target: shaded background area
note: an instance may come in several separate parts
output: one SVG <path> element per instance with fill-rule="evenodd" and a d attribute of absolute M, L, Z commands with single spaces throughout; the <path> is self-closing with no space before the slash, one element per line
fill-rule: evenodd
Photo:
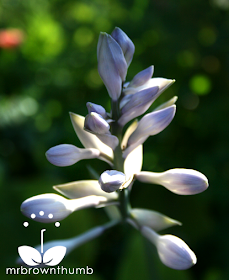
<path fill-rule="evenodd" d="M 200 171 L 208 177 L 211 186 L 206 192 L 193 196 L 178 196 L 159 186 L 135 183 L 131 197 L 132 206 L 156 210 L 182 222 L 183 226 L 169 229 L 162 232 L 175 234 L 185 240 L 197 255 L 198 264 L 188 271 L 175 271 L 166 267 L 159 261 L 153 245 L 148 244 L 140 234 L 130 227 L 126 234 L 118 227 L 72 252 L 61 264 L 66 267 L 91 267 L 95 270 L 93 276 L 41 276 L 51 278 L 57 277 L 66 279 L 87 278 L 98 280 L 108 279 L 201 280 L 217 280 L 228 279 L 229 247 L 228 237 L 229 223 L 228 217 L 229 141 L 228 125 L 229 83 L 229 0 L 191 0 L 181 1 L 128 0 L 124 1 L 112 0 L 74 1 L 70 0 L 2 0 L 0 4 L 0 30 L 18 29 L 13 41 L 1 33 L 0 42 L 0 131 L 1 239 L 1 279 L 40 279 L 39 276 L 22 275 L 12 276 L 5 275 L 5 268 L 15 266 L 18 246 L 23 245 L 35 246 L 39 243 L 41 224 L 30 220 L 28 229 L 22 225 L 26 219 L 20 212 L 20 204 L 27 198 L 38 194 L 52 192 L 52 185 L 90 178 L 89 165 L 100 173 L 109 168 L 105 163 L 97 160 L 83 161 L 71 167 L 59 168 L 51 165 L 45 158 L 45 153 L 50 147 L 63 143 L 70 143 L 82 147 L 73 130 L 69 116 L 69 111 L 83 115 L 87 113 L 85 103 L 89 101 L 103 105 L 108 111 L 110 107 L 108 95 L 97 72 L 96 46 L 100 30 L 111 33 L 116 25 L 127 33 L 136 46 L 136 52 L 128 73 L 127 81 L 132 79 L 135 74 L 151 65 L 155 66 L 154 77 L 174 78 L 176 82 L 153 104 L 152 108 L 174 96 L 178 96 L 176 116 L 168 128 L 159 134 L 148 139 L 144 146 L 144 159 L 143 170 L 152 171 L 162 171 L 177 167 L 192 168 Z M 52 224 L 46 225 L 45 240 L 69 238 L 108 221 L 103 209 L 88 209 L 73 213 L 57 228 Z"/>

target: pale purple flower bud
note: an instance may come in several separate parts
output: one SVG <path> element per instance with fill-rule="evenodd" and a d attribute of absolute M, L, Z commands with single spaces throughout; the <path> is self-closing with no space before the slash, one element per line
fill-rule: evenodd
<path fill-rule="evenodd" d="M 108 164 L 112 164 L 113 156 L 113 150 L 102 142 L 97 136 L 91 133 L 86 131 L 84 128 L 85 117 L 72 113 L 70 113 L 70 117 L 75 131 L 78 137 L 85 148 L 95 148 L 99 150 L 100 152 L 100 159 L 111 162 Z"/>
<path fill-rule="evenodd" d="M 123 126 L 128 122 L 133 119 L 141 115 L 146 112 L 153 102 L 157 97 L 159 88 L 157 87 L 152 87 L 154 88 L 149 88 L 136 93 L 133 95 L 128 95 L 122 99 L 128 98 L 129 100 L 123 107 L 121 110 L 122 114 L 122 115 L 118 121 L 119 124 Z"/>
<path fill-rule="evenodd" d="M 142 227 L 141 232 L 141 233 L 155 245 L 157 249 L 159 257 L 163 264 L 173 269 L 180 270 L 184 270 L 189 268 L 196 264 L 197 260 L 197 259 L 194 253 L 184 241 L 177 237 L 172 235 L 165 235 L 161 236 L 159 235 L 154 231 L 148 227 Z"/>
<path fill-rule="evenodd" d="M 125 182 L 126 181 L 126 177 L 124 173 L 114 170 L 108 170 L 104 172 L 103 172 L 100 177 L 99 179 L 99 183 L 101 187 L 102 190 L 109 193 L 117 190 L 120 189 Z"/>
<path fill-rule="evenodd" d="M 84 125 L 85 129 L 86 129 L 95 133 L 100 134 L 110 134 L 109 130 L 110 128 L 110 127 L 106 120 L 104 120 L 102 116 L 97 113 L 93 112 L 91 112 L 85 117 L 85 121 Z"/>
<path fill-rule="evenodd" d="M 131 40 L 120 28 L 116 27 L 113 31 L 111 35 L 118 43 L 122 49 L 123 52 L 128 66 L 129 66 L 131 62 L 135 51 L 135 47 L 132 41 Z"/>
<path fill-rule="evenodd" d="M 100 134 L 96 133 L 98 134 L 95 133 L 95 134 L 98 138 L 99 139 L 105 144 L 111 148 L 113 150 L 115 150 L 119 143 L 119 139 L 115 136 L 111 134 Z"/>
<path fill-rule="evenodd" d="M 96 196 L 92 195 L 76 199 L 68 199 L 56 194 L 51 193 L 47 194 L 43 194 L 32 197 L 24 201 L 21 206 L 21 210 L 23 214 L 27 217 L 39 222 L 46 223 L 50 223 L 62 220 L 68 216 L 74 211 L 90 207 L 95 207 L 104 202 L 107 198 L 100 196 Z"/>
<path fill-rule="evenodd" d="M 100 105 L 95 104 L 90 102 L 87 102 L 86 104 L 88 111 L 89 115 L 92 112 L 99 113 L 97 114 L 101 115 L 105 120 L 107 116 L 106 110 Z"/>
<path fill-rule="evenodd" d="M 132 86 L 130 81 L 127 87 L 123 89 L 124 94 L 134 94 L 137 92 L 145 89 L 150 88 L 157 86 L 159 87 L 159 95 L 171 85 L 175 82 L 175 80 L 162 78 L 152 78 L 147 81 L 147 82 L 140 86 Z"/>
<path fill-rule="evenodd" d="M 105 85 L 112 100 L 117 101 L 121 93 L 122 82 L 125 81 L 127 70 L 127 66 L 125 58 L 122 49 L 118 43 L 109 35 L 105 33 L 101 33 L 99 39 L 97 48 L 98 66 L 98 70 L 101 77 Z"/>
<path fill-rule="evenodd" d="M 144 136 L 140 138 L 139 137 L 138 141 L 133 144 L 132 144 L 129 146 L 124 150 L 122 155 L 125 160 L 129 154 L 134 151 L 134 150 L 145 142 L 149 136 Z"/>
<path fill-rule="evenodd" d="M 46 156 L 48 160 L 48 161 L 54 165 L 62 167 L 72 165 L 81 160 L 86 159 L 98 158 L 100 155 L 100 151 L 96 149 L 91 148 L 85 149 L 79 148 L 73 145 L 67 144 L 63 144 L 52 147 L 46 152 Z"/>
<path fill-rule="evenodd" d="M 139 121 L 138 126 L 134 132 L 133 132 L 129 138 L 128 142 L 128 146 L 133 144 L 137 142 L 138 142 L 141 138 L 144 142 L 148 136 L 157 134 L 167 127 L 172 120 L 175 114 L 175 110 L 176 106 L 174 105 L 161 110 L 160 110 L 147 114 Z M 140 141 L 141 142 L 137 145 L 144 143 Z"/>
<path fill-rule="evenodd" d="M 143 70 L 134 76 L 134 77 L 128 85 L 128 87 L 133 87 L 138 88 L 136 87 L 144 86 L 151 78 L 153 74 L 154 70 L 154 66 L 151 66 Z"/>
<path fill-rule="evenodd" d="M 181 195 L 191 195 L 203 192 L 208 188 L 208 180 L 205 175 L 195 170 L 189 169 L 183 169 L 175 168 L 161 173 L 149 172 L 141 172 L 135 175 L 136 179 L 142 182 L 158 184 L 163 186 L 172 192 Z"/>

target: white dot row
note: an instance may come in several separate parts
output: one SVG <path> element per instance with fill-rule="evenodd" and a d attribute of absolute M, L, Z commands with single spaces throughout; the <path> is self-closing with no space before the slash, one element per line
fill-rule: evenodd
<path fill-rule="evenodd" d="M 53 218 L 53 214 L 51 212 L 48 216 L 48 218 L 52 219 Z M 41 216 L 45 215 L 44 214 L 44 211 L 40 211 L 39 214 Z M 33 213 L 31 215 L 32 220 L 33 219 L 37 216 Z"/>
<path fill-rule="evenodd" d="M 24 222 L 23 224 L 26 228 L 27 226 L 28 228 L 29 224 L 28 222 Z M 58 227 L 60 226 L 60 222 L 55 222 L 55 226 Z"/>

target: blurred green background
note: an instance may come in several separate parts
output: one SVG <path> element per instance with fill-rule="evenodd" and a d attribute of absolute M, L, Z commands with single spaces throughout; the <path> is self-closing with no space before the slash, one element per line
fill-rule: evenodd
<path fill-rule="evenodd" d="M 63 0 L 0 0 L 0 30 L 19 29 L 23 40 L 11 47 L 2 45 L 0 51 L 0 175 L 1 193 L 0 197 L 1 213 L 1 279 L 34 279 L 47 278 L 104 280 L 108 279 L 197 280 L 229 280 L 229 244 L 228 240 L 229 222 L 228 216 L 229 142 L 228 124 L 229 90 L 229 0 L 125 0 L 95 0 L 91 1 Z M 162 171 L 176 167 L 197 169 L 209 178 L 210 187 L 206 192 L 193 196 L 179 196 L 171 193 L 162 187 L 138 183 L 134 184 L 131 200 L 133 206 L 156 210 L 182 222 L 183 226 L 169 229 L 162 232 L 175 234 L 183 239 L 197 255 L 198 263 L 188 271 L 175 271 L 164 266 L 158 259 L 155 248 L 146 242 L 138 232 L 130 227 L 125 235 L 119 226 L 72 252 L 61 264 L 66 267 L 92 267 L 95 273 L 87 277 L 82 275 L 54 276 L 5 275 L 5 267 L 14 267 L 17 256 L 17 247 L 21 245 L 35 246 L 39 243 L 42 224 L 31 221 L 28 228 L 24 228 L 22 224 L 27 220 L 20 212 L 20 204 L 30 196 L 51 192 L 54 185 L 76 180 L 92 178 L 87 166 L 95 168 L 99 173 L 109 168 L 107 164 L 98 160 L 84 161 L 68 168 L 59 168 L 51 165 L 45 158 L 45 153 L 50 147 L 63 143 L 70 143 L 82 147 L 72 128 L 69 116 L 69 111 L 84 115 L 88 114 L 85 105 L 87 101 L 103 105 L 108 111 L 110 107 L 108 95 L 97 72 L 96 46 L 100 30 L 111 33 L 115 26 L 120 27 L 132 40 L 137 48 L 126 80 L 132 79 L 135 74 L 151 65 L 155 66 L 154 77 L 174 78 L 176 82 L 155 103 L 153 107 L 176 95 L 178 96 L 176 116 L 168 128 L 161 133 L 148 139 L 144 146 L 144 159 L 143 170 Z M 54 224 L 46 224 L 45 241 L 72 237 L 108 220 L 103 209 L 88 209 L 74 213 L 61 223 L 60 228 L 55 228 Z"/>

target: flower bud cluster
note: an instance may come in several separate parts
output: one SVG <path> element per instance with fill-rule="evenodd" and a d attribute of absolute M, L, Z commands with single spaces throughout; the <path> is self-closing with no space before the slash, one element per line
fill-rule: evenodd
<path fill-rule="evenodd" d="M 156 232 L 175 225 L 181 225 L 181 223 L 153 210 L 132 208 L 129 199 L 131 190 L 135 180 L 145 183 L 161 185 L 171 192 L 181 195 L 192 195 L 202 192 L 208 188 L 208 180 L 203 174 L 195 170 L 178 168 L 159 173 L 141 171 L 143 156 L 143 144 L 148 138 L 162 132 L 171 122 L 175 116 L 177 96 L 175 96 L 169 100 L 153 110 L 150 109 L 156 99 L 160 96 L 162 92 L 174 83 L 175 79 L 153 78 L 154 66 L 150 66 L 135 75 L 131 81 L 126 82 L 127 70 L 133 58 L 135 46 L 128 36 L 119 28 L 115 28 L 111 35 L 104 33 L 100 33 L 97 49 L 98 71 L 111 99 L 111 111 L 107 112 L 101 105 L 87 102 L 88 113 L 85 117 L 72 113 L 70 115 L 74 129 L 84 148 L 79 148 L 70 144 L 63 144 L 50 148 L 46 153 L 47 159 L 56 166 L 67 166 L 72 165 L 83 159 L 98 159 L 106 161 L 110 166 L 99 176 L 98 180 L 85 180 L 54 186 L 55 190 L 68 198 L 65 198 L 55 194 L 45 194 L 36 196 L 24 201 L 21 206 L 21 210 L 24 215 L 37 221 L 46 223 L 64 219 L 73 212 L 89 207 L 104 207 L 112 205 L 113 213 L 108 212 L 112 220 L 110 225 L 99 228 L 104 229 L 114 225 L 121 221 L 128 222 L 155 245 L 160 259 L 168 267 L 180 270 L 189 268 L 196 263 L 196 256 L 186 244 L 180 238 L 170 235 L 160 235 Z M 60 241 L 74 247 L 77 242 Z M 123 134 L 124 127 L 130 122 L 128 127 Z M 85 233 L 83 240 L 88 240 Z M 49 213 L 53 215 L 51 221 Z M 97 236 L 97 230 L 95 234 L 89 236 Z"/>

